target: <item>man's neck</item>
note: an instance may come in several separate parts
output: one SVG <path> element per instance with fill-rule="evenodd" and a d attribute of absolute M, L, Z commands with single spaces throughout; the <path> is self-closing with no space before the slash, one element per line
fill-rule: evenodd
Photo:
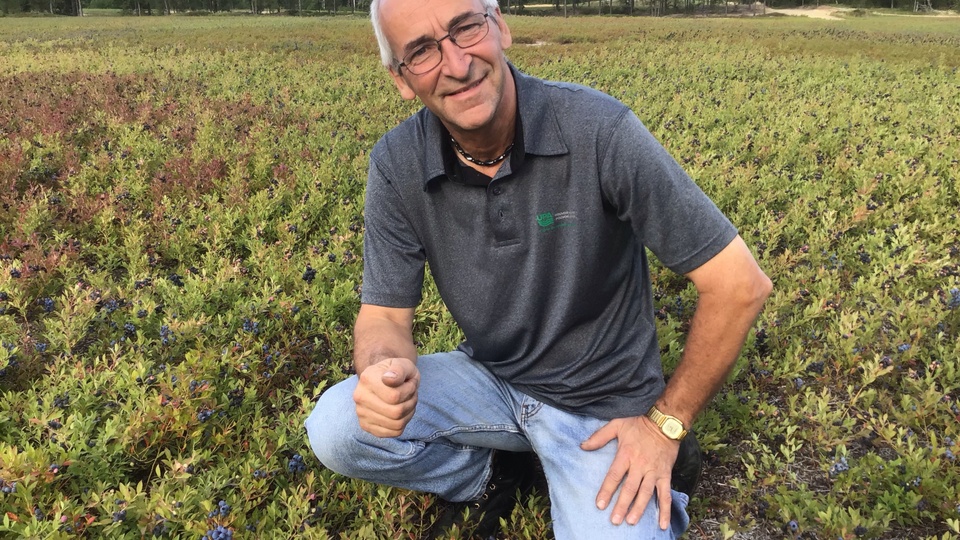
<path fill-rule="evenodd" d="M 513 142 L 516 127 L 517 105 L 517 95 L 513 73 L 507 67 L 504 85 L 504 93 L 499 107 L 491 124 L 481 129 L 466 132 L 448 128 L 451 135 L 465 152 L 479 160 L 487 160 L 492 159 L 504 153 Z M 470 163 L 458 156 L 464 163 L 484 173 L 488 173 L 491 169 L 495 172 L 499 165 L 488 167 L 479 167 L 474 163 Z"/>

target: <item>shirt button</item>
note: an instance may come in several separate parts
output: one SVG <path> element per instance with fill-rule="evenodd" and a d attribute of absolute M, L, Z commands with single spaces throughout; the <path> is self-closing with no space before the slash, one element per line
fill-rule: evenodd
<path fill-rule="evenodd" d="M 492 191 L 493 195 L 500 195 L 502 192 L 502 188 L 498 187 L 494 187 Z"/>

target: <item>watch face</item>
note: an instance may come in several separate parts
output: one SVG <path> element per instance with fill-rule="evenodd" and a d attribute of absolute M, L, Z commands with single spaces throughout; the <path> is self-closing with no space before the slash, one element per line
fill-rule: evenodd
<path fill-rule="evenodd" d="M 669 437 L 673 439 L 678 439 L 683 431 L 682 425 L 679 421 L 669 418 L 665 420 L 662 426 L 662 431 Z"/>

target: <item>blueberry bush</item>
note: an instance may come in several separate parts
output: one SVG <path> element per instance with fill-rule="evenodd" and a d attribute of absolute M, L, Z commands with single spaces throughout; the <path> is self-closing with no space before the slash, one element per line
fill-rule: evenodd
<path fill-rule="evenodd" d="M 434 497 L 347 479 L 325 470 L 312 456 L 301 425 L 317 395 L 350 374 L 350 328 L 359 304 L 363 190 L 368 153 L 378 138 L 417 107 L 401 99 L 378 63 L 375 42 L 363 18 L 224 17 L 0 19 L 0 536 L 36 538 L 417 538 L 430 519 Z M 740 230 L 776 286 L 730 381 L 695 426 L 707 455 L 704 485 L 691 505 L 691 538 L 960 538 L 960 402 L 960 221 L 960 26 L 947 19 L 866 16 L 840 21 L 759 18 L 739 20 L 509 18 L 516 39 L 509 58 L 531 74 L 591 85 L 628 103 Z M 657 317 L 667 371 L 677 363 L 696 298 L 688 283 L 653 264 Z M 450 349 L 460 336 L 430 282 L 414 328 L 423 351 Z M 542 493 L 508 518 L 510 538 L 548 538 L 550 509 Z"/>

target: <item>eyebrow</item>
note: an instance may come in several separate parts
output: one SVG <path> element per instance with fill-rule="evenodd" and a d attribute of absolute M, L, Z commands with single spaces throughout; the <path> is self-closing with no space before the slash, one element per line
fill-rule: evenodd
<path fill-rule="evenodd" d="M 410 41 L 404 46 L 403 51 L 405 54 L 410 52 L 420 46 L 424 44 L 437 41 L 437 39 L 432 36 L 424 34 Z M 454 27 L 477 12 L 468 11 L 460 14 L 452 18 L 447 25 L 447 31 L 449 34 L 449 29 Z"/>

